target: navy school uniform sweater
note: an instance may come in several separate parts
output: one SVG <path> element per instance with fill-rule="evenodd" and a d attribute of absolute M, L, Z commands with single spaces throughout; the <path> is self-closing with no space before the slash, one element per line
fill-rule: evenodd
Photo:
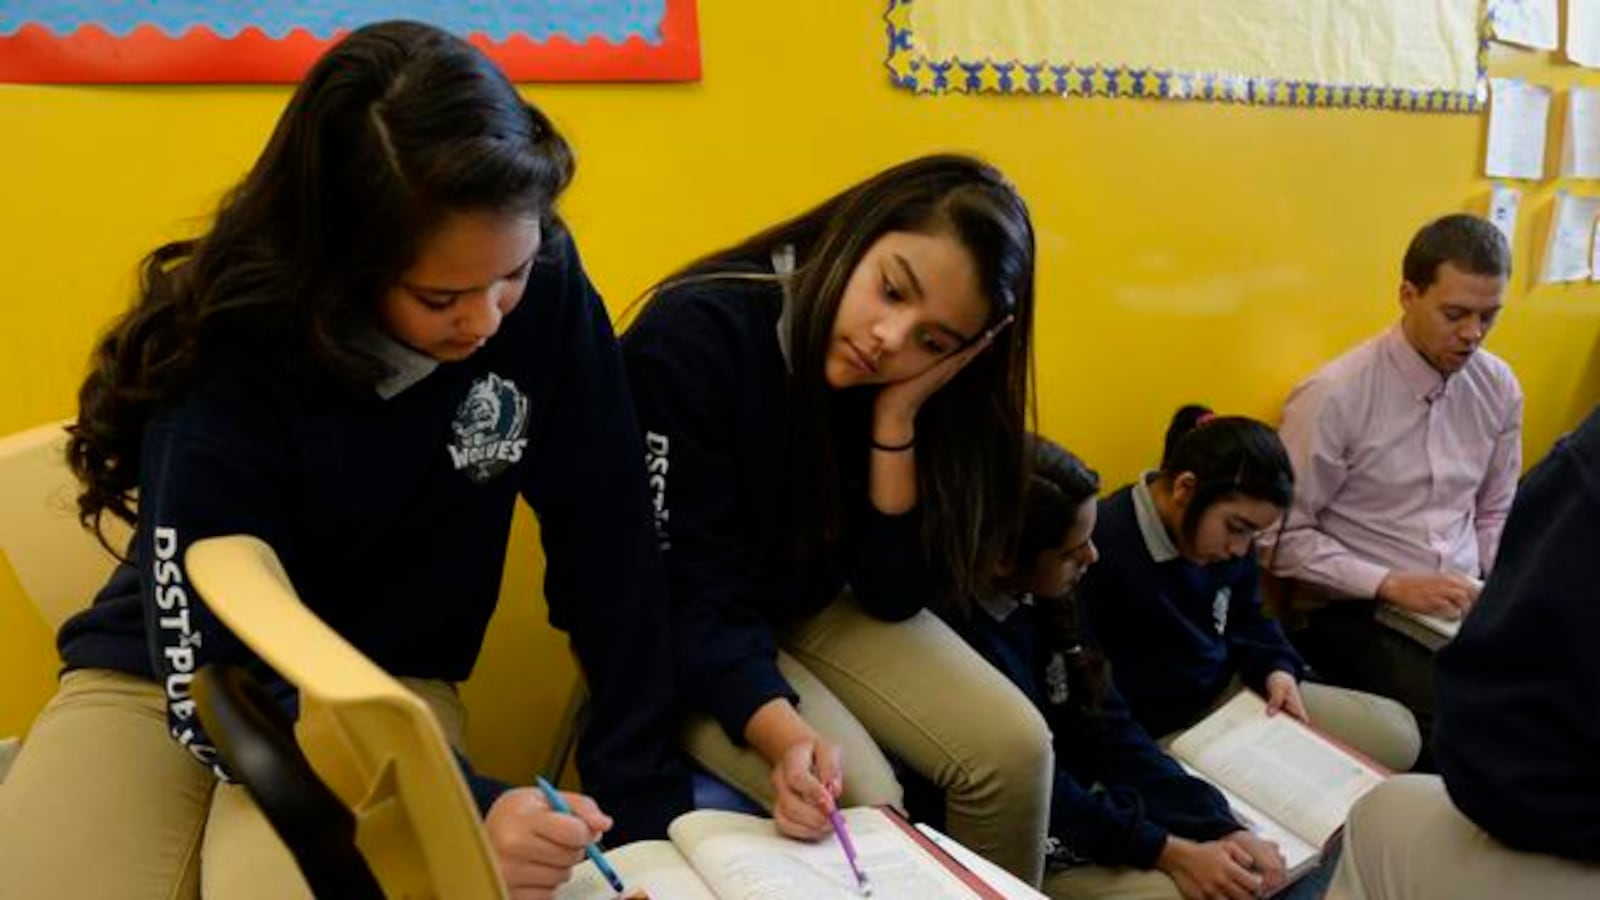
<path fill-rule="evenodd" d="M 1072 695 L 1066 654 L 1082 647 L 1071 635 L 1058 635 L 1047 605 L 1000 598 L 976 605 L 968 618 L 951 617 L 950 624 L 982 655 L 1019 687 L 1046 718 L 1052 733 L 1055 761 L 1049 823 L 1052 863 L 1153 868 L 1169 834 L 1204 843 L 1242 829 L 1219 791 L 1184 771 L 1133 718 L 1117 689 L 1109 683 L 1099 711 L 1091 714 L 1082 708 L 1083 698 Z"/>
<path fill-rule="evenodd" d="M 1436 655 L 1437 716 L 1434 739 L 1436 760 L 1450 797 L 1459 810 L 1507 847 L 1600 864 L 1600 656 L 1594 649 L 1600 634 L 1600 463 L 1600 412 L 1598 408 L 1571 434 L 1561 440 L 1523 480 L 1509 515 L 1493 573 L 1456 637 Z"/>
<path fill-rule="evenodd" d="M 668 820 L 690 806 L 688 778 L 676 749 L 676 712 L 664 575 L 655 545 L 638 432 L 617 347 L 602 302 L 588 281 L 570 237 L 553 238 L 533 270 L 524 297 L 485 346 L 464 361 L 439 364 L 379 337 L 391 358 L 407 361 L 379 390 L 289 386 L 272 351 L 240 337 L 205 361 L 192 388 L 157 412 L 146 427 L 141 456 L 139 520 L 129 561 L 118 568 L 91 607 L 64 625 L 57 640 L 67 668 L 101 667 L 155 680 L 166 688 L 171 732 L 201 761 L 213 765 L 216 753 L 195 717 L 188 686 L 197 667 L 216 660 L 249 664 L 281 698 L 293 690 L 261 666 L 209 611 L 184 571 L 184 552 L 195 539 L 236 532 L 258 536 L 274 548 L 301 598 L 315 613 L 391 675 L 462 682 L 471 673 L 499 593 L 513 507 L 520 494 L 536 511 L 547 561 L 545 587 L 551 624 L 567 632 L 591 691 L 593 714 L 578 753 L 585 788 L 617 819 L 613 839 L 663 836 Z M 484 811 L 507 786 L 469 773 L 475 797 Z"/>
<path fill-rule="evenodd" d="M 1101 557 L 1079 585 L 1079 596 L 1086 609 L 1089 626 L 1112 663 L 1115 680 L 1137 720 L 1153 735 L 1164 735 L 1195 723 L 1214 703 L 1236 673 L 1249 688 L 1262 692 L 1269 673 L 1282 669 L 1300 678 L 1305 667 L 1277 623 L 1265 617 L 1260 603 L 1259 570 L 1253 555 L 1206 565 L 1195 565 L 1180 557 L 1153 512 L 1145 481 L 1124 487 L 1100 501 L 1093 538 Z M 1142 523 L 1138 503 L 1147 504 Z"/>
<path fill-rule="evenodd" d="M 789 369 L 778 330 L 785 297 L 769 263 L 750 261 L 733 277 L 717 276 L 683 283 L 660 292 L 623 336 L 623 351 L 646 443 L 660 544 L 668 570 L 680 669 L 688 702 L 712 715 L 736 744 L 744 744 L 743 728 L 753 713 L 773 698 L 798 699 L 777 668 L 774 627 L 819 612 L 848 584 L 866 612 L 884 620 L 901 621 L 925 607 L 933 593 L 916 511 L 893 517 L 872 508 L 866 486 L 872 392 L 866 389 L 839 391 L 833 398 L 842 483 L 814 488 L 841 492 L 841 536 L 833 547 L 803 562 L 793 559 L 786 534 L 791 512 L 786 476 L 789 452 L 808 452 L 791 440 L 788 423 Z"/>

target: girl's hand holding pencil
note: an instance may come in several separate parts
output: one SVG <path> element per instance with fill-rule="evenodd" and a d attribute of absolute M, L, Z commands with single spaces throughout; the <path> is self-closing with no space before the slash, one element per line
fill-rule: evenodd
<path fill-rule="evenodd" d="M 571 869 L 584 859 L 586 852 L 612 825 L 612 819 L 603 813 L 593 799 L 580 794 L 560 794 L 546 784 L 542 787 L 515 788 L 501 795 L 490 808 L 484 823 L 492 853 L 511 900 L 545 900 L 553 895 L 554 890 L 569 879 Z M 619 883 L 613 885 L 620 893 L 623 887 Z"/>
<path fill-rule="evenodd" d="M 838 745 L 818 736 L 792 743 L 772 769 L 772 781 L 775 793 L 773 816 L 780 833 L 793 838 L 815 841 L 829 834 L 831 830 L 828 814 L 843 788 L 842 753 Z"/>

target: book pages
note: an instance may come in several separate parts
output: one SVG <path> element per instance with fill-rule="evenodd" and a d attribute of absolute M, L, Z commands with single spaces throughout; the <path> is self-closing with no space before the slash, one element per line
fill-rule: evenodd
<path fill-rule="evenodd" d="M 1024 883 L 1014 875 L 930 826 L 919 822 L 914 827 L 936 845 L 984 881 L 1006 900 L 1049 900 L 1045 896 Z"/>
<path fill-rule="evenodd" d="M 1286 714 L 1268 716 L 1262 698 L 1244 690 L 1171 744 L 1171 751 L 1213 783 L 1228 790 L 1305 841 L 1319 848 L 1342 827 L 1351 806 L 1365 793 L 1380 784 L 1384 777 L 1369 765 Z"/>
<path fill-rule="evenodd" d="M 629 891 L 641 890 L 652 900 L 718 900 L 670 841 L 642 841 L 606 852 L 606 858 L 618 872 Z M 586 861 L 573 870 L 572 878 L 555 892 L 555 900 L 613 900 L 618 896 L 592 863 Z"/>
<path fill-rule="evenodd" d="M 1240 822 L 1257 836 L 1276 845 L 1284 858 L 1288 877 L 1291 882 L 1308 872 L 1321 861 L 1321 849 L 1305 841 L 1284 826 L 1258 810 L 1221 785 L 1212 784 L 1224 797 Z M 1200 773 L 1179 759 L 1179 764 L 1192 776 L 1210 782 Z"/>
<path fill-rule="evenodd" d="M 1379 623 L 1403 634 L 1431 650 L 1437 650 L 1454 638 L 1460 627 L 1460 619 L 1452 620 L 1437 616 L 1420 613 L 1386 604 L 1381 604 L 1374 617 Z"/>
<path fill-rule="evenodd" d="M 772 821 L 733 813 L 702 811 L 681 816 L 668 828 L 672 838 L 719 900 L 844 900 L 861 896 L 839 843 L 830 837 L 811 844 L 779 836 Z M 857 851 L 859 864 L 869 878 L 872 900 L 971 900 L 975 893 L 947 870 L 943 864 L 910 841 L 884 814 L 872 808 L 843 810 Z"/>

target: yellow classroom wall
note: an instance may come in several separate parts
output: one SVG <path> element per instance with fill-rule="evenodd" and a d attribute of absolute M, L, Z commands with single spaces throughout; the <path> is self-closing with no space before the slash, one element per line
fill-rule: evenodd
<path fill-rule="evenodd" d="M 704 82 L 669 86 L 531 86 L 527 93 L 552 114 L 580 151 L 580 176 L 565 206 L 596 282 L 617 312 L 654 278 L 695 255 L 796 210 L 877 167 L 929 150 L 964 149 L 987 155 L 1012 175 L 1032 204 L 1039 236 L 1038 401 L 1043 429 L 1081 452 L 1115 486 L 1154 462 L 1168 414 L 1186 400 L 1274 420 L 1286 391 L 1315 366 L 1395 319 L 1399 256 L 1412 230 L 1434 214 L 1485 207 L 1481 117 L 1037 97 L 917 97 L 889 86 L 881 0 L 819 0 L 791 5 L 700 0 Z M 128 301 L 135 261 L 152 244 L 196 230 L 222 191 L 253 160 L 288 94 L 283 88 L 0 87 L 0 434 L 71 414 L 85 355 L 101 326 Z M 561 639 L 545 628 L 531 518 L 519 514 L 502 603 L 468 695 L 475 755 L 493 773 L 521 778 L 542 761 L 572 673 Z M 1525 196 L 1509 308 L 1489 345 L 1514 365 L 1528 395 L 1525 450 L 1535 460 L 1600 397 L 1600 291 L 1587 286 L 1532 287 L 1555 184 L 1547 181 Z M 0 563 L 0 736 L 21 732 L 50 693 L 55 664 L 51 638 Z M 1490 68 L 1550 83 L 1600 83 L 1600 78 L 1534 53 L 1496 49 Z"/>

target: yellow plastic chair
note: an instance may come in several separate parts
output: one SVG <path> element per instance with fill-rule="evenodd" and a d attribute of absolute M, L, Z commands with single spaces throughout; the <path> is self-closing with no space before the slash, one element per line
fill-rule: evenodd
<path fill-rule="evenodd" d="M 88 605 L 117 562 L 77 520 L 75 497 L 79 486 L 65 462 L 66 420 L 0 437 L 0 552 L 15 573 L 22 590 L 53 633 L 71 615 Z M 125 547 L 131 530 L 122 521 L 108 518 L 105 531 L 112 546 Z M 20 746 L 15 738 L 0 739 L 0 783 L 4 778 Z"/>
<path fill-rule="evenodd" d="M 293 722 L 276 697 L 242 666 L 213 662 L 196 670 L 191 686 L 196 716 L 213 740 L 217 756 L 246 789 L 291 854 L 313 896 L 357 900 L 388 900 L 356 843 L 356 818 L 348 807 L 319 777 L 296 741 Z"/>
<path fill-rule="evenodd" d="M 440 727 L 425 703 L 380 669 L 311 612 L 299 599 L 272 548 L 249 535 L 197 540 L 184 558 L 190 578 L 217 617 L 245 644 L 300 691 L 300 715 L 295 727 L 296 740 L 316 773 L 356 817 L 356 845 L 388 897 L 469 899 L 506 897 L 470 793 Z"/>
<path fill-rule="evenodd" d="M 0 546 L 25 593 L 53 632 L 71 615 L 89 604 L 117 562 L 78 522 L 76 511 L 77 482 L 65 463 L 66 424 L 63 420 L 0 438 Z M 131 529 L 108 515 L 105 530 L 112 547 L 124 549 Z"/>

